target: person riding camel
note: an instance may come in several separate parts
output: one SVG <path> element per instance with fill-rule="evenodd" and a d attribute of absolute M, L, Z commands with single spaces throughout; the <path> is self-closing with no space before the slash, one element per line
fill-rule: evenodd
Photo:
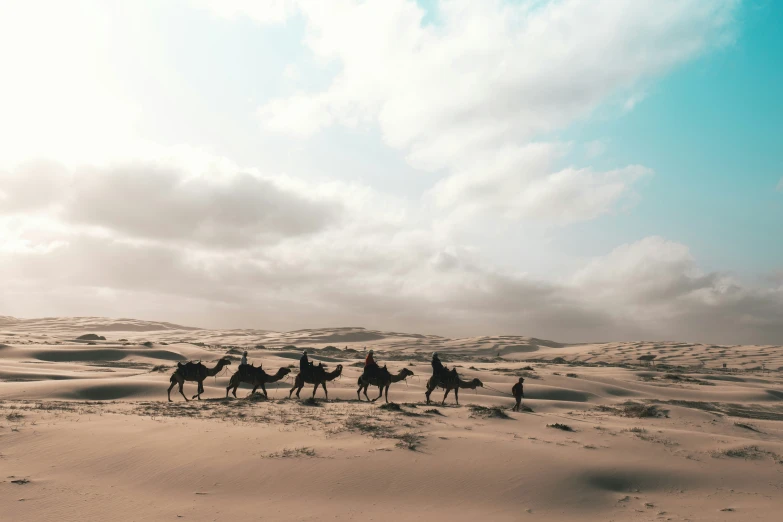
<path fill-rule="evenodd" d="M 456 369 L 449 370 L 443 365 L 438 356 L 437 352 L 434 352 L 432 358 L 431 363 L 433 370 L 433 376 L 437 377 L 442 380 L 447 378 L 451 376 L 456 377 L 457 375 Z"/>
<path fill-rule="evenodd" d="M 438 376 L 443 373 L 445 369 L 438 356 L 436 351 L 432 356 L 431 364 L 433 369 L 433 375 Z"/>
<path fill-rule="evenodd" d="M 304 376 L 309 375 L 310 365 L 308 357 L 306 350 L 303 350 L 302 355 L 300 358 L 300 373 Z"/>
<path fill-rule="evenodd" d="M 520 411 L 521 402 L 524 397 L 523 388 L 524 378 L 520 376 L 518 381 L 512 388 L 512 394 L 514 397 L 516 402 L 511 411 Z"/>
<path fill-rule="evenodd" d="M 370 349 L 366 358 L 365 363 L 364 370 L 364 374 L 368 377 L 373 377 L 377 375 L 380 369 L 378 365 L 375 361 L 373 357 L 373 351 L 374 350 Z"/>
<path fill-rule="evenodd" d="M 240 366 L 242 365 L 246 365 L 248 364 L 247 355 L 247 351 L 244 351 L 240 362 Z"/>

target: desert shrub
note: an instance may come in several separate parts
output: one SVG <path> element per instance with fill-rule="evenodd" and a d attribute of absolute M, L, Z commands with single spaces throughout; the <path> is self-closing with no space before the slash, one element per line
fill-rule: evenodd
<path fill-rule="evenodd" d="M 553 424 L 547 424 L 548 429 L 549 428 L 558 429 L 564 431 L 572 432 L 575 430 L 569 426 L 565 424 L 559 423 L 555 423 Z"/>
<path fill-rule="evenodd" d="M 503 409 L 498 407 L 486 407 L 478 405 L 471 405 L 470 408 L 472 416 L 476 416 L 488 418 L 510 419 Z"/>
<path fill-rule="evenodd" d="M 623 405 L 622 414 L 627 417 L 642 418 L 649 418 L 662 416 L 662 412 L 654 405 L 647 405 L 630 402 Z"/>
<path fill-rule="evenodd" d="M 761 432 L 756 427 L 750 424 L 745 423 L 735 422 L 734 425 L 741 428 L 756 432 Z"/>
<path fill-rule="evenodd" d="M 575 378 L 579 377 L 578 374 L 574 373 L 567 373 L 566 376 L 568 377 Z"/>

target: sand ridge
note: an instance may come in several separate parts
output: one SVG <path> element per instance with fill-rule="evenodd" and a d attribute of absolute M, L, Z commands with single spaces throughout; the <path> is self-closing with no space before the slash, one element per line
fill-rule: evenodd
<path fill-rule="evenodd" d="M 207 330 L 165 323 L 97 318 L 53 318 L 27 321 L 4 317 L 0 321 L 0 508 L 12 520 L 212 520 L 429 519 L 437 515 L 459 520 L 769 520 L 782 508 L 780 489 L 783 478 L 783 379 L 780 347 L 698 345 L 686 343 L 615 343 L 568 345 L 529 337 L 493 336 L 459 339 L 348 328 L 316 329 L 280 333 L 260 330 Z M 173 404 L 165 401 L 169 378 L 177 362 L 198 358 L 210 367 L 223 355 L 234 361 L 223 374 L 205 380 L 204 400 L 185 403 L 173 389 Z M 357 401 L 356 391 L 366 345 L 394 373 L 407 366 L 416 375 L 390 387 L 390 405 Z M 331 370 L 338 363 L 345 367 L 342 377 L 328 384 L 330 401 L 307 401 L 313 387 L 304 387 L 301 400 L 287 399 L 302 347 Z M 433 405 L 423 403 L 431 353 L 435 351 L 465 379 L 480 378 L 486 387 L 460 392 L 460 407 L 450 398 L 441 406 L 442 390 L 433 391 Z M 292 367 L 291 376 L 268 386 L 269 401 L 241 386 L 238 399 L 225 399 L 227 382 L 245 348 L 251 361 L 273 374 L 280 367 Z M 511 413 L 510 387 L 524 375 L 527 411 Z M 656 353 L 656 367 L 639 364 L 639 355 Z M 87 332 L 105 336 L 105 340 L 77 340 Z M 185 394 L 195 394 L 195 383 L 185 383 Z"/>

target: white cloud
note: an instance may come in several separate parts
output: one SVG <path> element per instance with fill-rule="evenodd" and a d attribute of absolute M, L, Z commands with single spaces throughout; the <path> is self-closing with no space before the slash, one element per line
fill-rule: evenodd
<path fill-rule="evenodd" d="M 230 19 L 235 19 L 246 16 L 258 23 L 267 25 L 283 23 L 296 12 L 296 2 L 291 0 L 265 0 L 261 2 L 254 0 L 191 0 L 195 6 L 208 9 L 220 16 Z"/>
<path fill-rule="evenodd" d="M 481 156 L 490 163 L 467 162 L 459 167 L 454 174 L 438 183 L 432 191 L 436 204 L 443 208 L 458 209 L 460 213 L 467 215 L 484 210 L 492 210 L 511 218 L 524 218 L 560 224 L 565 224 L 592 219 L 610 211 L 631 192 L 632 187 L 637 180 L 651 174 L 650 170 L 640 166 L 631 166 L 607 172 L 596 172 L 591 169 L 553 168 L 566 149 L 563 145 L 547 143 L 537 143 L 521 147 L 509 147 L 490 158 Z"/>
<path fill-rule="evenodd" d="M 642 83 L 722 42 L 730 33 L 734 2 L 605 2 L 578 0 L 515 3 L 455 1 L 440 4 L 436 24 L 421 25 L 424 13 L 417 3 L 398 1 L 345 2 L 211 2 L 209 7 L 228 19 L 246 15 L 267 26 L 300 14 L 306 25 L 306 44 L 320 63 L 340 71 L 324 91 L 291 93 L 257 108 L 265 128 L 304 137 L 334 125 L 353 127 L 377 126 L 384 141 L 417 168 L 432 172 L 433 185 L 423 201 L 381 193 L 370 186 L 248 169 L 197 148 L 157 146 L 127 136 L 133 113 L 100 73 L 106 63 L 95 36 L 102 24 L 82 23 L 67 29 L 50 20 L 30 33 L 28 25 L 0 20 L 0 37 L 31 44 L 50 27 L 62 45 L 49 57 L 47 45 L 30 46 L 23 57 L 1 52 L 20 71 L 27 59 L 43 65 L 32 77 L 40 90 L 25 91 L 26 80 L 11 78 L 10 96 L 0 98 L 0 137 L 6 145 L 2 156 L 51 157 L 55 162 L 36 161 L 0 167 L 0 310 L 15 315 L 109 315 L 136 316 L 223 327 L 295 328 L 357 324 L 371 327 L 450 334 L 516 333 L 569 341 L 662 338 L 724 342 L 773 342 L 783 336 L 783 287 L 751 288 L 724 274 L 703 272 L 686 246 L 654 236 L 624 245 L 584 264 L 530 250 L 553 267 L 580 264 L 576 270 L 547 268 L 546 280 L 528 275 L 523 257 L 502 252 L 518 237 L 502 231 L 497 214 L 512 220 L 549 223 L 564 224 L 591 219 L 621 209 L 649 170 L 636 164 L 603 169 L 563 164 L 569 147 L 553 135 L 608 100 L 633 99 Z M 307 85 L 307 63 L 285 67 L 288 84 Z M 449 226 L 448 218 L 472 217 L 482 214 L 477 230 Z M 587 156 L 598 157 L 606 145 L 587 144 Z M 490 236 L 491 254 L 470 234 Z M 525 248 L 540 231 L 530 230 Z M 25 15 L 35 23 L 34 7 Z"/>
<path fill-rule="evenodd" d="M 301 2 L 297 5 L 307 24 L 306 44 L 318 58 L 336 63 L 342 68 L 326 90 L 268 101 L 258 111 L 265 128 L 302 137 L 335 124 L 352 126 L 377 123 L 387 144 L 406 153 L 409 162 L 417 168 L 444 171 L 458 179 L 445 181 L 445 185 L 463 185 L 465 163 L 500 165 L 496 158 L 513 156 L 539 134 L 555 131 L 586 115 L 613 94 L 632 90 L 642 80 L 654 77 L 732 37 L 730 22 L 737 2 L 639 0 L 631 2 L 570 0 L 545 3 L 523 3 L 452 1 L 438 4 L 439 24 L 422 25 L 425 12 L 413 1 L 358 2 L 347 0 L 339 3 Z M 604 175 L 586 174 L 576 183 L 560 183 L 559 177 L 577 181 L 575 174 L 561 173 L 544 186 L 523 184 L 515 187 L 519 200 L 532 199 L 536 190 L 549 194 L 562 187 L 566 194 L 550 196 L 555 200 L 573 200 L 574 187 L 581 184 L 588 190 L 589 210 L 576 212 L 560 221 L 591 218 L 608 210 L 592 208 L 597 204 L 615 201 L 619 186 L 615 180 L 623 172 L 636 170 L 636 166 L 616 169 L 607 185 L 600 182 Z M 514 161 L 508 161 L 506 171 L 489 174 L 505 180 L 521 176 Z M 637 91 L 628 100 L 632 105 L 641 98 Z"/>
<path fill-rule="evenodd" d="M 629 112 L 633 110 L 636 106 L 644 100 L 648 95 L 644 92 L 637 92 L 630 95 L 625 102 L 623 106 L 624 111 Z"/>

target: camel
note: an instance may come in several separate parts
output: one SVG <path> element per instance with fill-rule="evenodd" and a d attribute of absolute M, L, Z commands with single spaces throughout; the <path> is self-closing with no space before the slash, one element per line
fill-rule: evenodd
<path fill-rule="evenodd" d="M 295 389 L 296 395 L 299 399 L 299 394 L 305 383 L 315 384 L 312 397 L 314 398 L 319 386 L 323 387 L 327 401 L 328 399 L 328 392 L 326 386 L 326 381 L 331 381 L 340 376 L 342 372 L 343 366 L 339 363 L 333 372 L 326 372 L 323 365 L 315 366 L 311 366 L 309 375 L 305 376 L 300 372 L 295 378 L 294 385 L 289 392 L 289 399 Z"/>
<path fill-rule="evenodd" d="M 259 386 L 261 387 L 265 398 L 269 399 L 265 385 L 267 383 L 277 382 L 292 371 L 288 368 L 281 368 L 273 375 L 269 375 L 260 367 L 257 368 L 246 364 L 244 369 L 239 370 L 232 376 L 226 389 L 226 398 L 228 398 L 229 390 L 231 390 L 234 397 L 237 398 L 236 391 L 238 387 L 241 383 L 250 384 L 254 386 L 252 391 L 249 396 L 254 394 Z"/>
<path fill-rule="evenodd" d="M 444 378 L 436 379 L 435 374 L 427 381 L 427 391 L 425 392 L 427 403 L 428 405 L 430 402 L 430 394 L 438 387 L 444 388 L 446 390 L 443 398 L 442 404 L 445 404 L 445 401 L 450 391 L 454 389 L 454 393 L 457 405 L 459 405 L 458 398 L 458 391 L 460 388 L 475 389 L 478 387 L 483 387 L 483 383 L 477 378 L 475 378 L 470 381 L 464 381 L 457 376 L 449 374 Z"/>
<path fill-rule="evenodd" d="M 188 400 L 183 391 L 183 386 L 185 381 L 195 381 L 198 383 L 197 394 L 191 398 L 200 400 L 200 395 L 204 392 L 203 382 L 207 377 L 217 375 L 226 365 L 230 365 L 231 361 L 228 358 L 224 357 L 219 360 L 214 368 L 209 369 L 200 362 L 194 363 L 190 362 L 186 364 L 178 363 L 178 367 L 170 379 L 171 384 L 168 390 L 168 401 L 172 402 L 170 395 L 171 389 L 178 383 L 180 392 L 187 402 Z"/>
<path fill-rule="evenodd" d="M 371 400 L 373 403 L 385 393 L 385 399 L 388 404 L 388 392 L 390 384 L 401 381 L 415 374 L 411 370 L 404 368 L 396 375 L 392 375 L 384 366 L 376 377 L 367 378 L 364 374 L 358 378 L 357 398 L 361 401 L 360 393 L 362 390 L 366 398 L 370 401 L 366 391 L 370 385 L 379 387 L 379 396 Z"/>

